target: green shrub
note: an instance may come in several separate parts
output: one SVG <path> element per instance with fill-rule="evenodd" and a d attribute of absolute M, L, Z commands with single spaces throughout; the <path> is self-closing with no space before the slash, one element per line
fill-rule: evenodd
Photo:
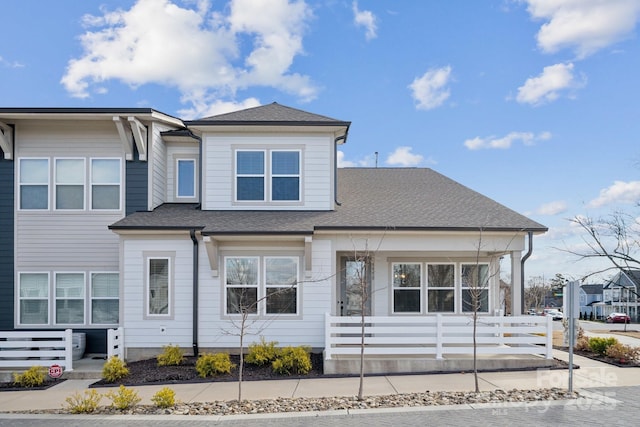
<path fill-rule="evenodd" d="M 141 401 L 141 398 L 139 397 L 137 392 L 133 389 L 126 388 L 124 385 L 120 385 L 117 391 L 111 391 L 105 394 L 112 402 L 111 406 L 117 409 L 121 410 L 125 410 L 130 408 L 134 406 Z"/>
<path fill-rule="evenodd" d="M 183 362 L 184 358 L 184 351 L 177 345 L 173 346 L 169 345 L 167 346 L 163 346 L 163 352 L 157 356 L 158 366 L 174 366 L 179 365 Z"/>
<path fill-rule="evenodd" d="M 592 352 L 596 353 L 601 356 L 605 356 L 606 354 L 607 348 L 619 342 L 615 337 L 606 337 L 608 338 L 600 337 L 590 337 L 589 340 L 589 346 Z"/>
<path fill-rule="evenodd" d="M 262 336 L 259 343 L 253 343 L 249 345 L 248 352 L 245 361 L 248 363 L 261 366 L 274 361 L 278 356 L 280 352 L 277 346 L 278 342 L 274 341 L 266 342 Z"/>
<path fill-rule="evenodd" d="M 102 373 L 102 378 L 106 381 L 112 383 L 128 375 L 129 371 L 124 361 L 120 359 L 116 356 L 112 356 L 103 366 Z"/>
<path fill-rule="evenodd" d="M 46 378 L 46 374 L 47 370 L 41 366 L 32 366 L 21 374 L 13 373 L 14 383 L 22 387 L 37 387 L 43 384 Z"/>
<path fill-rule="evenodd" d="M 176 404 L 175 397 L 175 393 L 170 387 L 165 387 L 160 390 L 154 394 L 151 400 L 156 406 L 162 408 L 167 408 L 172 407 Z"/>
<path fill-rule="evenodd" d="M 198 359 L 196 363 L 196 369 L 199 375 L 204 378 L 215 375 L 222 374 L 228 374 L 236 366 L 230 360 L 229 354 L 225 353 L 218 353 L 214 354 L 208 353 L 203 353 Z"/>
<path fill-rule="evenodd" d="M 627 362 L 631 362 L 635 361 L 639 358 L 640 354 L 640 347 L 633 347 L 618 342 L 606 348 L 606 356 L 615 359 L 619 361 Z"/>
<path fill-rule="evenodd" d="M 311 348 L 304 346 L 293 347 L 289 346 L 282 349 L 278 358 L 272 362 L 272 368 L 276 373 L 288 375 L 295 374 L 306 374 L 311 370 L 312 366 L 309 353 Z"/>
<path fill-rule="evenodd" d="M 86 413 L 93 413 L 97 408 L 103 396 L 94 389 L 84 390 L 84 396 L 77 392 L 66 398 L 66 409 L 70 412 L 75 414 Z"/>

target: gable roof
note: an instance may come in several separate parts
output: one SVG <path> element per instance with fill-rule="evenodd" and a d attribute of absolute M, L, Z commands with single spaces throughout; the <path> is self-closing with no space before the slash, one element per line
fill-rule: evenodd
<path fill-rule="evenodd" d="M 626 287 L 623 283 L 623 274 L 624 276 L 625 282 L 629 283 L 629 280 L 636 288 L 640 288 L 640 269 L 628 269 L 619 271 L 603 288 L 609 289 L 613 287 Z"/>
<path fill-rule="evenodd" d="M 338 168 L 338 200 L 341 204 L 332 211 L 248 211 L 244 210 L 204 211 L 194 204 L 165 204 L 150 212 L 138 212 L 130 215 L 110 226 L 114 230 L 137 229 L 199 229 L 204 234 L 310 234 L 318 230 L 390 230 L 427 231 L 432 230 L 465 231 L 475 230 L 520 232 L 524 231 L 543 232 L 548 231 L 546 227 L 430 169 L 422 168 Z"/>
<path fill-rule="evenodd" d="M 184 121 L 188 126 L 207 125 L 259 125 L 280 126 L 284 125 L 293 126 L 344 126 L 349 127 L 351 122 L 338 120 L 325 116 L 312 113 L 286 106 L 273 102 L 273 103 L 224 114 L 216 115 L 190 121 Z"/>

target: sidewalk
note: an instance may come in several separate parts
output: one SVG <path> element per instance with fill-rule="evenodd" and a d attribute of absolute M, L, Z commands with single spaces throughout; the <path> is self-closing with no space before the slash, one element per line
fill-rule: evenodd
<path fill-rule="evenodd" d="M 326 378 L 259 381 L 247 381 L 243 383 L 243 397 L 249 400 L 300 397 L 318 397 L 353 396 L 357 394 L 359 377 L 343 378 Z M 463 373 L 415 375 L 394 375 L 366 377 L 364 385 L 365 395 L 381 395 L 433 391 L 474 391 L 474 377 L 472 373 Z M 0 412 L 40 409 L 59 409 L 64 406 L 66 398 L 77 392 L 83 393 L 95 379 L 77 379 L 66 381 L 47 390 L 0 392 Z M 479 374 L 481 390 L 535 389 L 556 387 L 567 388 L 569 379 L 568 370 L 552 370 L 543 369 L 535 371 L 491 372 Z M 573 389 L 577 391 L 590 387 L 610 387 L 640 385 L 640 368 L 619 368 L 579 356 L 574 356 L 574 363 L 580 367 L 573 370 Z M 192 402 L 223 401 L 233 400 L 237 396 L 238 382 L 211 383 L 169 385 L 176 393 L 177 400 L 187 403 Z M 133 387 L 142 399 L 141 404 L 151 404 L 151 397 L 165 385 Z M 554 350 L 554 357 L 568 362 L 568 352 Z M 98 389 L 101 393 L 107 389 Z"/>

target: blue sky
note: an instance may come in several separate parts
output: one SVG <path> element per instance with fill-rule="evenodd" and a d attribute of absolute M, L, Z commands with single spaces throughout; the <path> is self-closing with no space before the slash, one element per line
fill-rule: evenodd
<path fill-rule="evenodd" d="M 549 227 L 549 233 L 534 240 L 534 254 L 527 263 L 526 275 L 552 277 L 557 273 L 576 279 L 604 267 L 602 263 L 578 259 L 559 248 L 584 251 L 583 233 L 568 220 L 581 215 L 597 218 L 621 210 L 637 215 L 640 196 L 640 46 L 638 40 L 640 0 L 341 1 L 248 0 L 214 1 L 160 0 L 76 1 L 4 0 L 0 36 L 0 105 L 4 107 L 148 107 L 188 119 L 274 102 L 352 122 L 349 139 L 339 156 L 342 166 L 374 166 L 377 151 L 379 167 L 429 167 Z"/>

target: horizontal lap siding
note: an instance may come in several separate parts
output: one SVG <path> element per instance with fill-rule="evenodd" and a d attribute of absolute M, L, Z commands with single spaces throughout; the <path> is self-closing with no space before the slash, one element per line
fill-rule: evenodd
<path fill-rule="evenodd" d="M 149 178 L 152 184 L 151 191 L 151 210 L 167 201 L 166 200 L 167 173 L 166 169 L 167 165 L 166 150 L 166 144 L 159 133 L 171 129 L 154 123 L 152 127 L 152 138 L 149 142 L 150 146 L 149 148 L 150 154 L 148 158 L 149 166 Z"/>
<path fill-rule="evenodd" d="M 126 347 L 148 347 L 152 348 L 170 344 L 185 347 L 190 347 L 192 343 L 192 260 L 193 244 L 187 233 L 183 236 L 170 239 L 159 238 L 135 239 L 123 238 L 123 290 L 122 299 Z M 173 319 L 144 319 L 145 303 L 146 279 L 144 275 L 145 254 L 155 252 L 175 252 L 173 278 Z M 165 333 L 161 333 L 161 326 L 165 329 Z"/>

